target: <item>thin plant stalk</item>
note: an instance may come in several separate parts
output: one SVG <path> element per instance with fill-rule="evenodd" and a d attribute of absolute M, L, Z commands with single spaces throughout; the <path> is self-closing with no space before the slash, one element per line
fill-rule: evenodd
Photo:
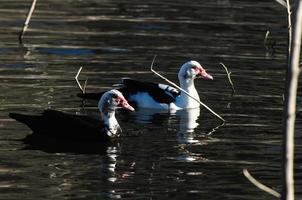
<path fill-rule="evenodd" d="M 219 64 L 222 65 L 225 70 L 227 74 L 228 79 L 232 89 L 232 96 L 235 92 L 235 90 L 234 85 L 231 79 L 231 72 L 229 72 L 227 67 L 222 63 Z"/>
<path fill-rule="evenodd" d="M 288 55 L 289 55 L 291 50 L 292 36 L 292 28 L 291 15 L 291 11 L 290 0 L 286 0 L 287 7 L 288 19 Z"/>
<path fill-rule="evenodd" d="M 243 169 L 243 173 L 246 178 L 257 187 L 262 190 L 278 198 L 282 197 L 281 196 L 281 194 L 270 188 L 266 186 L 258 181 L 249 173 L 247 169 Z"/>
<path fill-rule="evenodd" d="M 297 93 L 300 70 L 301 70 L 300 65 L 301 37 L 302 26 L 302 5 L 301 1 L 297 1 L 297 5 L 296 18 L 293 31 L 292 27 L 291 12 L 290 4 L 289 0 L 284 1 L 280 0 L 275 0 L 280 4 L 287 8 L 288 16 L 288 64 L 286 82 L 286 92 L 284 96 L 284 101 L 283 128 L 283 145 L 282 179 L 282 187 L 281 200 L 295 200 L 294 179 L 294 136 L 296 113 L 296 107 Z M 259 182 L 250 175 L 246 169 L 244 169 L 244 175 L 253 183 L 258 187 L 270 193 L 272 192 L 271 189 L 264 185 Z"/>
<path fill-rule="evenodd" d="M 85 91 L 81 85 L 78 79 L 79 76 L 82 69 L 82 67 L 80 67 L 75 77 L 75 79 L 77 83 L 79 88 L 82 92 L 83 93 L 85 93 Z M 86 81 L 85 83 L 85 89 L 86 87 Z"/>
<path fill-rule="evenodd" d="M 286 8 L 287 7 L 287 3 L 283 0 L 274 0 L 277 2 L 281 5 L 285 7 Z"/>
<path fill-rule="evenodd" d="M 30 9 L 27 15 L 26 19 L 22 28 L 19 35 L 19 44 L 21 44 L 22 46 L 23 42 L 23 38 L 24 34 L 26 31 L 28 27 L 29 23 L 30 20 L 32 15 L 35 8 L 35 7 L 37 0 L 33 0 L 32 4 L 31 5 Z"/>
<path fill-rule="evenodd" d="M 83 93 L 86 93 L 87 82 L 88 80 L 87 78 L 84 83 L 83 89 Z"/>
<path fill-rule="evenodd" d="M 264 44 L 264 46 L 266 46 L 268 38 L 270 34 L 270 31 L 268 29 L 265 35 Z"/>
<path fill-rule="evenodd" d="M 295 23 L 293 28 L 293 32 L 290 51 L 289 56 L 287 73 L 286 82 L 286 88 L 284 110 L 283 121 L 284 125 L 283 136 L 284 136 L 283 143 L 283 161 L 282 166 L 283 170 L 282 183 L 283 187 L 282 194 L 282 200 L 294 200 L 294 140 L 294 136 L 296 113 L 296 102 L 298 85 L 300 69 L 299 66 L 301 46 L 302 16 L 302 6 L 301 1 L 297 1 L 297 7 Z"/>

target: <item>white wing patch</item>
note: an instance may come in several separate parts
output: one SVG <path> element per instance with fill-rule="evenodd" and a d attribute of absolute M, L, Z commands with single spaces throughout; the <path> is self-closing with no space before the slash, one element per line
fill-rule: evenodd
<path fill-rule="evenodd" d="M 178 92 L 180 91 L 175 88 L 171 86 L 163 84 L 158 84 L 158 87 L 163 90 L 164 90 L 166 94 L 174 98 L 174 96 L 170 93 L 180 93 Z"/>

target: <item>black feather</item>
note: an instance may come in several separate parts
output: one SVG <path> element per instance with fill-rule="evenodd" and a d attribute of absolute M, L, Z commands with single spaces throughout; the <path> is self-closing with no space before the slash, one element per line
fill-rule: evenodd
<path fill-rule="evenodd" d="M 33 131 L 33 135 L 47 136 L 60 141 L 74 141 L 89 142 L 93 142 L 97 141 L 102 142 L 110 138 L 104 133 L 102 131 L 104 127 L 102 121 L 86 116 L 75 115 L 53 110 L 46 110 L 40 115 L 28 115 L 16 113 L 10 113 L 9 116 L 14 119 L 18 121 L 27 125 Z"/>
<path fill-rule="evenodd" d="M 161 88 L 157 83 L 139 81 L 127 78 L 126 78 L 122 80 L 123 86 L 117 89 L 122 93 L 123 93 L 124 97 L 128 100 L 131 95 L 135 95 L 139 92 L 144 92 L 149 93 L 149 94 L 153 99 L 159 103 L 163 103 L 170 104 L 170 103 L 175 101 L 175 99 L 179 94 L 180 96 L 180 92 L 174 88 L 170 86 L 166 85 L 166 87 L 163 88 L 162 86 L 165 86 L 161 83 Z M 78 94 L 79 97 L 86 99 L 99 100 L 102 95 L 105 92 L 100 92 L 102 93 L 92 93 Z"/>

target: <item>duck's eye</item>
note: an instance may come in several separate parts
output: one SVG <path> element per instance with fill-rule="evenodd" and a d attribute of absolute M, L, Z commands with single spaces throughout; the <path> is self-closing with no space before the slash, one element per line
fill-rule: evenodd
<path fill-rule="evenodd" d="M 123 100 L 119 95 L 115 100 L 115 102 L 118 104 L 120 104 L 124 101 Z"/>
<path fill-rule="evenodd" d="M 118 98 L 118 95 L 117 94 L 113 94 L 112 97 L 114 99 Z"/>
<path fill-rule="evenodd" d="M 199 68 L 197 66 L 193 66 L 192 68 L 197 74 L 199 72 Z"/>

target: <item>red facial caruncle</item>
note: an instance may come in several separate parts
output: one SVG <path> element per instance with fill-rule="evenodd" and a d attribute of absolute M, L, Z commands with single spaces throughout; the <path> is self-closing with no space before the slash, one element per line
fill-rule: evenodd
<path fill-rule="evenodd" d="M 128 110 L 133 111 L 135 110 L 128 102 L 123 96 L 117 96 L 116 99 L 116 101 L 118 105 L 119 106 Z"/>
<path fill-rule="evenodd" d="M 213 80 L 213 77 L 209 74 L 206 72 L 206 70 L 201 67 L 195 66 L 193 66 L 192 69 L 195 70 L 196 74 L 202 78 L 208 80 Z"/>

